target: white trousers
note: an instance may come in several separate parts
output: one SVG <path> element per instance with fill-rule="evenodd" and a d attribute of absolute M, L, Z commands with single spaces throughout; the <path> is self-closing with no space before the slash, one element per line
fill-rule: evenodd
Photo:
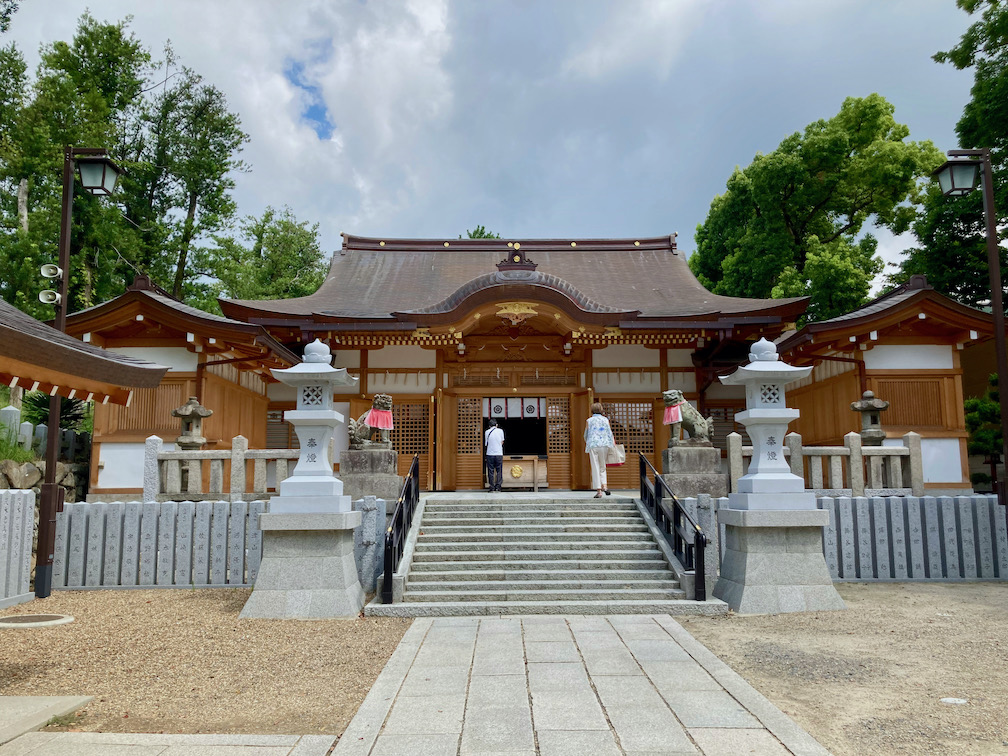
<path fill-rule="evenodd" d="M 589 456 L 591 469 L 592 485 L 593 489 L 597 490 L 602 489 L 607 489 L 607 484 L 606 463 L 609 447 L 591 447 L 589 450 Z"/>

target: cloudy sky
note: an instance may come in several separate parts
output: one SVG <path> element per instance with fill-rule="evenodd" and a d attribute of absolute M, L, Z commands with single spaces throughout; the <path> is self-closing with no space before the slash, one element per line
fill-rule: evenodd
<path fill-rule="evenodd" d="M 909 126 L 912 140 L 932 139 L 943 151 L 955 147 L 954 126 L 968 97 L 972 74 L 932 62 L 933 52 L 953 46 L 970 21 L 950 0 L 303 0 L 22 0 L 9 34 L 35 67 L 39 45 L 72 37 L 78 16 L 88 7 L 97 19 L 114 22 L 132 14 L 131 30 L 157 55 L 169 39 L 180 60 L 223 90 L 251 138 L 243 156 L 253 170 L 237 177 L 236 199 L 242 215 L 288 204 L 300 219 L 318 222 L 327 252 L 340 246 L 339 233 L 393 237 L 455 237 L 480 224 L 509 238 L 630 237 L 679 233 L 680 248 L 692 251 L 694 231 L 735 166 L 748 165 L 755 153 L 772 151 L 784 137 L 838 111 L 844 98 L 878 92 L 895 104 L 897 120 Z M 903 242 L 881 233 L 881 250 L 892 259 Z"/>

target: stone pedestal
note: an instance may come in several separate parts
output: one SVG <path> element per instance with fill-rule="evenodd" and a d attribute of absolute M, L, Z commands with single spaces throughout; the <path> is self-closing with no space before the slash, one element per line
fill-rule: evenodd
<path fill-rule="evenodd" d="M 354 555 L 354 529 L 361 524 L 361 512 L 334 512 L 330 513 L 265 513 L 260 516 L 260 526 L 263 532 L 263 556 L 253 592 L 240 613 L 241 618 L 318 619 L 357 617 L 366 597 L 359 581 Z"/>
<path fill-rule="evenodd" d="M 403 485 L 403 478 L 397 474 L 398 454 L 394 449 L 347 449 L 340 454 L 340 475 L 344 491 L 354 502 L 366 496 L 373 496 L 386 501 L 387 515 L 393 512 Z"/>
<path fill-rule="evenodd" d="M 664 449 L 662 453 L 662 464 L 663 478 L 678 499 L 697 497 L 701 494 L 707 494 L 714 498 L 724 497 L 728 495 L 728 475 L 722 472 L 720 450 L 707 444 L 699 445 L 691 445 L 687 442 L 676 446 Z"/>
<path fill-rule="evenodd" d="M 713 594 L 727 603 L 732 610 L 744 614 L 756 614 L 845 609 L 845 605 L 833 585 L 822 551 L 823 530 L 828 522 L 828 514 L 825 510 L 781 511 L 721 509 L 719 513 L 720 522 L 725 526 L 725 546 L 720 575 Z"/>

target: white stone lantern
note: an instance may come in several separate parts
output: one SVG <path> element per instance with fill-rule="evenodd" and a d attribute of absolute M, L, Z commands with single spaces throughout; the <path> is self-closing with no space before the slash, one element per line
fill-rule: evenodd
<path fill-rule="evenodd" d="M 803 479 L 791 473 L 783 453 L 783 437 L 790 422 L 800 416 L 798 410 L 786 408 L 784 386 L 809 375 L 812 367 L 796 368 L 780 361 L 775 346 L 764 338 L 751 347 L 749 364 L 720 379 L 726 385 L 745 385 L 747 408 L 734 418 L 745 425 L 754 446 L 749 472 L 739 479 L 737 489 L 729 495 L 729 506 L 718 511 L 718 520 L 725 530 L 724 551 L 714 595 L 738 613 L 769 613 L 844 609 L 844 603 L 833 586 L 823 553 L 823 529 L 828 522 L 828 512 L 818 509 L 813 492 L 805 490 Z"/>
<path fill-rule="evenodd" d="M 333 461 L 330 456 L 331 441 L 337 426 L 345 420 L 344 416 L 333 408 L 334 387 L 356 385 L 358 378 L 348 375 L 345 368 L 336 369 L 331 366 L 331 351 L 327 345 L 317 339 L 305 347 L 303 362 L 288 369 L 276 369 L 271 371 L 276 379 L 297 389 L 296 409 L 284 412 L 284 419 L 293 426 L 300 445 L 300 454 L 292 475 L 279 483 L 279 495 L 270 500 L 269 512 L 347 512 L 351 510 L 350 496 L 343 496 L 343 483 L 333 474 Z"/>
<path fill-rule="evenodd" d="M 785 401 L 785 386 L 810 374 L 813 367 L 795 367 L 780 361 L 775 346 L 764 338 L 751 347 L 749 365 L 740 367 L 733 373 L 719 378 L 724 385 L 744 385 L 746 392 L 746 410 L 735 415 L 735 419 L 744 425 L 752 442 L 753 454 L 747 474 L 739 478 L 737 490 L 730 495 L 730 508 L 775 510 L 796 509 L 816 509 L 816 503 L 813 494 L 805 489 L 804 480 L 792 473 L 784 454 L 783 443 L 788 424 L 799 417 L 799 410 L 787 408 Z"/>

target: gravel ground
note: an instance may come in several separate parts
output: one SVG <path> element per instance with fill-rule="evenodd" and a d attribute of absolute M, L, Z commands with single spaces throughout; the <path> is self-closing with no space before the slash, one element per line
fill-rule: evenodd
<path fill-rule="evenodd" d="M 49 613 L 73 615 L 75 621 L 66 625 L 33 629 L 0 629 L 0 695 L 91 695 L 96 698 L 68 727 L 85 731 L 279 734 L 342 733 L 411 622 L 395 618 L 365 618 L 310 622 L 237 619 L 251 589 L 195 590 L 164 590 L 62 592 L 5 610 L 0 615 Z"/>
<path fill-rule="evenodd" d="M 837 584 L 848 611 L 745 617 L 731 614 L 722 618 L 680 618 L 687 630 L 838 756 L 860 756 L 864 754 L 1008 754 L 1008 583 Z M 965 705 L 942 703 L 942 698 L 964 699 Z"/>
<path fill-rule="evenodd" d="M 0 630 L 0 695 L 95 695 L 95 699 L 69 728 L 109 732 L 342 733 L 411 621 L 387 618 L 308 622 L 236 619 L 249 593 L 248 589 L 64 592 L 0 612 L 4 615 L 42 612 L 74 615 L 74 623 L 50 628 Z M 1008 754 L 1008 584 L 964 583 L 956 584 L 838 584 L 848 611 L 752 617 L 680 618 L 688 630 L 838 756 L 870 754 Z M 942 698 L 966 699 L 966 705 L 944 704 Z"/>

